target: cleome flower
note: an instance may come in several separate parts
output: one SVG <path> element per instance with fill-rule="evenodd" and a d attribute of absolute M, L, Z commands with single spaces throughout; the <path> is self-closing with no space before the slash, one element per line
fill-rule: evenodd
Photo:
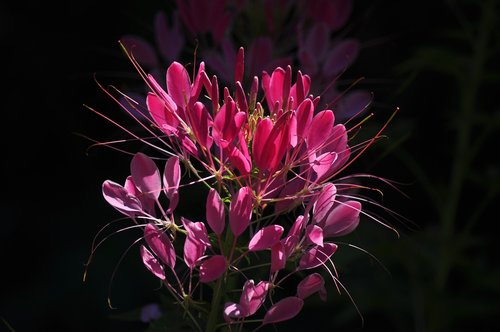
<path fill-rule="evenodd" d="M 132 134 L 155 152 L 154 158 L 142 152 L 134 153 L 130 167 L 131 174 L 122 185 L 110 180 L 103 182 L 102 193 L 108 203 L 143 229 L 143 242 L 140 246 L 140 255 L 145 266 L 160 281 L 186 312 L 189 323 L 195 330 L 214 331 L 223 325 L 244 324 L 248 318 L 258 328 L 293 318 L 300 312 L 307 298 L 317 293 L 325 301 L 327 297 L 324 274 L 339 288 L 339 279 L 332 258 L 338 248 L 335 239 L 356 230 L 363 212 L 362 199 L 349 191 L 363 187 L 339 182 L 339 175 L 380 136 L 380 132 L 372 140 L 349 147 L 349 130 L 335 119 L 334 110 L 318 108 L 320 97 L 310 94 L 311 78 L 298 71 L 294 74 L 290 66 L 262 73 L 261 79 L 255 76 L 246 92 L 243 85 L 244 51 L 241 47 L 237 53 L 233 87 L 220 88 L 216 76 L 210 77 L 201 61 L 192 80 L 183 64 L 174 61 L 168 68 L 164 87 L 151 75 L 144 72 L 131 54 L 127 53 L 149 88 L 145 110 L 130 97 L 125 96 L 128 105 L 120 104 L 126 110 L 137 108 L 131 114 L 140 125 L 148 118 L 151 126 L 143 126 L 156 141 Z M 208 189 L 205 205 L 205 219 L 195 221 L 176 212 L 179 201 L 190 197 L 180 197 L 180 187 L 203 182 Z M 288 296 L 279 296 L 281 286 L 292 274 L 302 279 Z M 158 167 L 159 156 L 164 155 L 163 173 Z M 193 177 L 183 184 L 183 171 Z M 145 116 L 138 119 L 135 114 L 141 113 Z"/>

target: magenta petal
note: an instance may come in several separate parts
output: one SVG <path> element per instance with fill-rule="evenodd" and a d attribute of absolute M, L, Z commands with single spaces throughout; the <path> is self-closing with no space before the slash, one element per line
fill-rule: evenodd
<path fill-rule="evenodd" d="M 164 94 L 162 99 L 155 94 L 150 92 L 146 98 L 146 105 L 151 116 L 158 126 L 164 133 L 168 135 L 172 134 L 176 135 L 179 122 L 175 114 L 177 107 L 173 101 L 168 94 Z"/>
<path fill-rule="evenodd" d="M 314 268 L 324 264 L 335 252 L 337 249 L 337 245 L 333 243 L 324 243 L 323 247 L 317 246 L 305 252 L 302 256 L 299 263 L 299 267 L 301 270 Z"/>
<path fill-rule="evenodd" d="M 215 189 L 211 188 L 208 195 L 206 205 L 206 215 L 207 221 L 210 227 L 215 234 L 220 235 L 223 231 L 225 227 L 225 215 L 224 204 L 218 193 Z"/>
<path fill-rule="evenodd" d="M 336 206 L 327 217 L 326 220 L 323 231 L 324 231 L 324 236 L 327 237 L 341 236 L 347 234 L 351 232 L 356 228 L 359 223 L 359 216 L 361 209 L 361 203 L 357 201 L 346 201 L 348 202 L 343 202 Z"/>
<path fill-rule="evenodd" d="M 306 229 L 306 238 L 307 238 L 309 242 L 315 244 L 319 246 L 323 246 L 323 229 L 320 227 L 316 225 L 309 225 Z"/>
<path fill-rule="evenodd" d="M 212 143 L 212 139 L 209 135 L 209 127 L 211 126 L 212 120 L 205 106 L 201 102 L 197 102 L 191 107 L 190 112 L 191 119 L 190 124 L 196 139 L 201 146 L 207 149 L 210 149 Z"/>
<path fill-rule="evenodd" d="M 283 246 L 285 255 L 286 258 L 290 257 L 295 251 L 299 242 L 299 237 L 295 235 L 291 235 L 284 238 L 281 242 Z"/>
<path fill-rule="evenodd" d="M 206 246 L 200 242 L 195 240 L 192 236 L 188 236 L 184 243 L 184 248 L 183 255 L 184 261 L 189 268 L 192 269 L 195 267 L 199 259 L 205 254 Z"/>
<path fill-rule="evenodd" d="M 178 190 L 180 182 L 181 172 L 179 161 L 178 157 L 173 156 L 168 159 L 165 165 L 163 176 L 163 188 L 166 195 L 170 202 L 169 207 L 169 211 L 174 210 L 177 205 L 178 201 Z"/>
<path fill-rule="evenodd" d="M 229 223 L 232 231 L 235 237 L 240 236 L 248 226 L 251 218 L 253 205 L 253 201 L 252 192 L 251 188 L 247 187 L 242 187 L 234 196 L 231 201 L 229 211 Z"/>
<path fill-rule="evenodd" d="M 227 302 L 226 304 L 225 302 L 224 308 L 223 315 L 226 322 L 231 322 L 233 318 L 234 319 L 238 319 L 246 317 L 244 308 L 239 304 L 231 302 Z"/>
<path fill-rule="evenodd" d="M 257 125 L 254 135 L 252 146 L 252 152 L 255 164 L 258 168 L 263 169 L 267 169 L 274 153 L 275 153 L 273 143 L 275 142 L 269 142 L 268 139 L 273 128 L 273 122 L 268 118 L 263 118 Z"/>
<path fill-rule="evenodd" d="M 268 101 L 273 106 L 275 102 L 279 102 L 280 105 L 283 105 L 283 86 L 285 78 L 285 71 L 282 67 L 277 67 L 273 72 L 270 79 L 269 84 L 269 91 L 265 91 Z"/>
<path fill-rule="evenodd" d="M 277 225 L 269 225 L 257 231 L 250 241 L 248 247 L 249 251 L 256 251 L 263 250 L 267 249 L 271 247 L 279 241 L 284 230 L 283 226 Z"/>
<path fill-rule="evenodd" d="M 140 152 L 135 154 L 131 162 L 131 167 L 130 165 L 132 179 L 139 190 L 145 195 L 151 196 L 155 199 L 158 198 L 161 191 L 161 180 L 160 173 L 156 165 L 153 160 L 144 154 Z"/>
<path fill-rule="evenodd" d="M 307 276 L 298 284 L 297 289 L 297 296 L 302 299 L 306 298 L 317 292 L 321 293 L 319 295 L 326 293 L 326 290 L 324 284 L 325 283 L 323 278 L 319 273 L 314 273 Z"/>
<path fill-rule="evenodd" d="M 312 168 L 316 174 L 317 181 L 319 181 L 325 177 L 329 176 L 330 171 L 334 165 L 334 164 L 338 157 L 337 153 L 333 152 L 326 152 L 316 157 L 312 163 Z"/>
<path fill-rule="evenodd" d="M 286 263 L 285 247 L 284 246 L 281 242 L 277 242 L 271 249 L 271 264 L 270 273 L 274 273 L 284 268 Z"/>
<path fill-rule="evenodd" d="M 191 237 L 194 241 L 199 242 L 208 247 L 212 246 L 211 245 L 205 225 L 201 222 L 193 222 L 187 219 L 188 218 L 181 217 L 182 224 L 183 224 L 185 228 L 188 233 L 188 236 Z"/>
<path fill-rule="evenodd" d="M 162 280 L 165 280 L 165 276 L 164 269 L 163 267 L 148 249 L 143 245 L 141 245 L 140 250 L 140 254 L 143 262 L 147 269 L 151 272 L 156 276 Z"/>
<path fill-rule="evenodd" d="M 137 198 L 138 198 L 144 211 L 145 211 L 154 216 L 155 214 L 155 201 L 154 197 L 147 195 L 143 195 L 140 191 L 136 186 L 131 176 L 128 176 L 124 184 L 124 188 L 128 191 L 128 193 Z"/>
<path fill-rule="evenodd" d="M 298 107 L 296 111 L 297 125 L 297 135 L 299 141 L 303 139 L 307 136 L 309 129 L 311 123 L 313 118 L 314 107 L 312 101 L 309 99 L 305 99 Z"/>
<path fill-rule="evenodd" d="M 183 109 L 185 109 L 188 101 L 190 100 L 191 94 L 191 84 L 188 72 L 183 65 L 177 62 L 173 62 L 167 69 L 167 89 L 168 93 L 176 104 Z"/>
<path fill-rule="evenodd" d="M 256 286 L 253 280 L 249 280 L 244 284 L 242 293 L 240 299 L 240 306 L 244 309 L 245 313 L 245 317 L 252 315 L 257 311 L 264 302 L 269 288 L 269 282 L 265 281 L 260 281 Z"/>
<path fill-rule="evenodd" d="M 301 310 L 304 304 L 303 300 L 297 297 L 293 296 L 282 299 L 273 305 L 266 313 L 262 323 L 263 325 L 268 324 L 276 323 L 291 319 L 297 315 Z"/>
<path fill-rule="evenodd" d="M 203 262 L 200 266 L 200 282 L 207 283 L 215 280 L 222 276 L 226 270 L 226 258 L 221 255 L 212 256 Z"/>
<path fill-rule="evenodd" d="M 109 180 L 105 180 L 102 186 L 102 192 L 105 199 L 108 203 L 120 212 L 124 214 L 129 217 L 132 217 L 138 214 L 142 214 L 142 208 L 141 203 L 138 198 L 132 195 L 121 185 Z"/>
<path fill-rule="evenodd" d="M 332 209 L 335 202 L 337 190 L 335 185 L 331 183 L 327 183 L 322 189 L 313 207 L 314 222 L 322 227 L 325 223 L 325 219 L 328 215 Z"/>
<path fill-rule="evenodd" d="M 325 110 L 320 112 L 313 118 L 307 138 L 307 146 L 309 152 L 314 152 L 314 150 L 325 145 L 334 125 L 334 116 L 332 110 Z"/>
<path fill-rule="evenodd" d="M 144 238 L 150 248 L 153 252 L 161 261 L 172 269 L 174 269 L 176 258 L 175 250 L 170 240 L 167 235 L 152 224 L 147 224 L 144 230 Z"/>

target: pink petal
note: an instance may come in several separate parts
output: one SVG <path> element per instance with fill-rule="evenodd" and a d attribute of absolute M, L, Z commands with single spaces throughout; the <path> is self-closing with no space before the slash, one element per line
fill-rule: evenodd
<path fill-rule="evenodd" d="M 306 75 L 301 75 L 303 74 L 299 71 L 298 71 L 296 83 L 292 86 L 290 91 L 290 95 L 294 100 L 295 105 L 299 105 L 305 100 L 304 98 L 308 96 L 310 88 L 311 82 L 310 76 Z"/>
<path fill-rule="evenodd" d="M 226 258 L 221 255 L 212 256 L 203 262 L 200 266 L 200 282 L 207 283 L 216 280 L 224 274 L 226 270 Z"/>
<path fill-rule="evenodd" d="M 241 82 L 243 81 L 244 69 L 244 51 L 243 47 L 240 47 L 237 54 L 235 68 L 235 82 Z"/>
<path fill-rule="evenodd" d="M 230 163 L 234 165 L 241 175 L 245 175 L 251 172 L 251 166 L 252 168 L 249 158 L 247 158 L 243 152 L 235 146 L 231 145 L 229 145 L 227 149 L 228 156 L 230 160 Z"/>
<path fill-rule="evenodd" d="M 130 165 L 132 179 L 137 187 L 143 194 L 148 195 L 156 199 L 158 198 L 161 191 L 161 180 L 160 173 L 154 161 L 143 153 L 139 152 L 134 155 Z"/>
<path fill-rule="evenodd" d="M 213 188 L 211 188 L 208 195 L 206 205 L 206 215 L 207 221 L 210 227 L 215 234 L 220 235 L 223 231 L 225 227 L 225 211 L 224 204 L 217 191 Z"/>
<path fill-rule="evenodd" d="M 140 252 L 141 258 L 146 268 L 156 276 L 162 280 L 166 280 L 164 269 L 163 267 L 148 249 L 143 245 L 141 245 L 140 248 Z"/>
<path fill-rule="evenodd" d="M 283 87 L 285 76 L 285 70 L 278 66 L 273 72 L 270 79 L 269 84 L 269 91 L 264 91 L 269 104 L 272 105 L 276 102 L 283 106 Z"/>
<path fill-rule="evenodd" d="M 204 255 L 206 248 L 204 244 L 200 242 L 195 240 L 192 236 L 187 236 L 187 237 L 184 243 L 183 254 L 184 261 L 188 267 L 192 270 L 196 265 L 199 259 Z"/>
<path fill-rule="evenodd" d="M 336 186 L 332 183 L 327 183 L 322 189 L 313 207 L 314 222 L 318 225 L 323 226 L 325 222 L 325 218 L 327 217 L 334 205 L 337 191 Z"/>
<path fill-rule="evenodd" d="M 287 258 L 291 256 L 295 251 L 299 242 L 299 237 L 295 235 L 291 235 L 289 236 L 288 236 L 282 240 L 281 241 L 282 244 L 284 249 L 285 258 Z"/>
<path fill-rule="evenodd" d="M 180 182 L 181 172 L 179 162 L 179 157 L 173 156 L 168 159 L 165 165 L 163 176 L 163 188 L 166 195 L 169 200 L 169 211 L 173 211 L 176 207 L 178 202 L 178 190 Z"/>
<path fill-rule="evenodd" d="M 317 267 L 324 264 L 335 252 L 337 248 L 337 245 L 333 243 L 324 243 L 323 247 L 318 246 L 314 247 L 303 254 L 299 262 L 299 266 L 301 270 L 310 269 Z"/>
<path fill-rule="evenodd" d="M 318 156 L 311 162 L 311 166 L 313 170 L 316 174 L 316 181 L 319 182 L 328 176 L 333 168 L 334 164 L 338 157 L 337 153 L 333 152 L 326 152 Z"/>
<path fill-rule="evenodd" d="M 304 278 L 297 286 L 297 296 L 302 299 L 307 298 L 318 291 L 323 300 L 327 300 L 321 296 L 326 294 L 326 289 L 324 285 L 324 280 L 321 275 L 317 273 L 313 273 Z"/>
<path fill-rule="evenodd" d="M 196 102 L 191 108 L 189 113 L 191 118 L 190 124 L 197 141 L 203 148 L 210 149 L 212 143 L 212 139 L 209 135 L 209 127 L 211 126 L 212 120 L 205 106 L 200 102 Z"/>
<path fill-rule="evenodd" d="M 256 251 L 263 250 L 267 249 L 271 247 L 279 241 L 284 230 L 283 226 L 277 225 L 269 225 L 257 231 L 250 241 L 248 247 L 249 251 Z"/>
<path fill-rule="evenodd" d="M 242 293 L 240 299 L 240 303 L 245 312 L 245 317 L 253 315 L 261 306 L 264 302 L 269 288 L 269 282 L 265 281 L 260 281 L 256 286 L 253 280 L 249 280 L 244 284 Z"/>
<path fill-rule="evenodd" d="M 234 319 L 239 319 L 247 316 L 244 314 L 246 313 L 244 308 L 239 304 L 231 302 L 227 302 L 226 304 L 225 302 L 224 308 L 223 315 L 226 322 L 231 322 L 233 318 Z"/>
<path fill-rule="evenodd" d="M 274 273 L 284 268 L 286 263 L 285 247 L 284 246 L 281 242 L 277 242 L 271 249 L 271 264 L 270 273 Z"/>
<path fill-rule="evenodd" d="M 188 72 L 187 71 L 184 66 L 177 62 L 173 62 L 167 70 L 167 89 L 168 93 L 179 108 L 186 109 L 187 103 L 190 99 L 191 95 L 191 84 Z"/>
<path fill-rule="evenodd" d="M 252 146 L 252 153 L 254 160 L 256 166 L 261 169 L 267 169 L 269 166 L 269 160 L 275 152 L 272 145 L 270 147 L 269 137 L 271 132 L 273 128 L 273 122 L 268 118 L 263 118 L 257 125 L 254 134 Z"/>
<path fill-rule="evenodd" d="M 132 195 L 121 185 L 109 180 L 105 180 L 102 186 L 102 192 L 105 199 L 108 203 L 120 212 L 129 217 L 134 217 L 135 215 L 142 214 L 142 208 L 141 203 L 138 198 Z"/>
<path fill-rule="evenodd" d="M 235 237 L 240 236 L 248 226 L 252 215 L 253 201 L 252 192 L 251 188 L 247 187 L 242 187 L 233 197 L 230 204 L 229 211 L 229 223 L 232 231 Z"/>
<path fill-rule="evenodd" d="M 316 225 L 309 225 L 306 229 L 306 237 L 309 241 L 311 243 L 315 244 L 319 246 L 323 246 L 323 229 L 320 227 Z"/>
<path fill-rule="evenodd" d="M 146 104 L 149 112 L 154 120 L 158 126 L 165 134 L 170 135 L 172 134 L 177 135 L 177 126 L 179 125 L 179 121 L 174 114 L 177 108 L 177 107 L 168 94 L 164 95 L 169 97 L 166 99 L 160 99 L 157 95 L 152 93 L 148 93 L 146 100 Z"/>
<path fill-rule="evenodd" d="M 312 101 L 309 99 L 305 99 L 298 107 L 296 111 L 297 125 L 297 136 L 299 141 L 303 139 L 307 136 L 309 129 L 311 123 L 313 118 L 314 107 Z"/>
<path fill-rule="evenodd" d="M 137 187 L 133 181 L 132 177 L 128 176 L 124 184 L 124 187 L 130 195 L 135 196 L 140 201 L 141 205 L 145 211 L 152 215 L 155 215 L 155 199 L 152 197 L 148 195 L 143 195 Z"/>
<path fill-rule="evenodd" d="M 335 207 L 327 217 L 325 224 L 323 229 L 325 237 L 332 237 L 345 235 L 351 232 L 356 228 L 359 223 L 359 216 L 361 209 L 361 203 L 357 201 L 346 201 L 348 202 L 343 202 Z"/>
<path fill-rule="evenodd" d="M 267 312 L 263 320 L 262 325 L 276 323 L 291 319 L 297 315 L 301 310 L 304 304 L 303 300 L 297 297 L 294 296 L 283 299 L 273 305 Z"/>
<path fill-rule="evenodd" d="M 211 247 L 211 245 L 205 225 L 201 222 L 193 222 L 186 218 L 182 217 L 181 216 L 181 221 L 184 226 L 186 231 L 188 232 L 188 236 L 192 238 L 194 241 L 199 242 L 208 247 Z"/>
<path fill-rule="evenodd" d="M 148 223 L 144 230 L 144 238 L 150 248 L 153 252 L 161 261 L 172 269 L 174 269 L 176 259 L 175 250 L 170 240 L 167 235 L 152 224 Z"/>
<path fill-rule="evenodd" d="M 334 116 L 332 110 L 325 110 L 320 112 L 313 118 L 307 138 L 307 146 L 309 152 L 313 152 L 319 147 L 324 146 L 332 130 L 334 123 Z"/>

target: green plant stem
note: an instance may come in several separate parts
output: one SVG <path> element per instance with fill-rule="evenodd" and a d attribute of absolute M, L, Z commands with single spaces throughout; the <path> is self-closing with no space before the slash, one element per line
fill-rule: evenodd
<path fill-rule="evenodd" d="M 461 194 L 466 177 L 470 169 L 471 162 L 469 152 L 471 149 L 471 134 L 473 122 L 472 120 L 476 107 L 476 100 L 483 73 L 483 69 L 487 48 L 491 24 L 494 17 L 493 12 L 494 3 L 490 1 L 483 6 L 483 13 L 479 28 L 477 42 L 474 46 L 474 54 L 471 65 L 470 72 L 460 83 L 461 106 L 457 128 L 457 137 L 454 154 L 454 157 L 448 193 L 448 197 L 441 212 L 441 232 L 442 237 L 441 258 L 436 277 L 435 284 L 437 290 L 441 291 L 445 287 L 452 264 L 452 260 L 453 252 L 451 252 L 455 230 L 455 222 L 457 215 Z"/>
<path fill-rule="evenodd" d="M 215 286 L 211 304 L 211 309 L 207 323 L 206 332 L 213 332 L 217 330 L 217 326 L 219 322 L 219 317 L 222 316 L 221 305 L 222 292 L 224 280 L 226 278 L 219 278 Z"/>

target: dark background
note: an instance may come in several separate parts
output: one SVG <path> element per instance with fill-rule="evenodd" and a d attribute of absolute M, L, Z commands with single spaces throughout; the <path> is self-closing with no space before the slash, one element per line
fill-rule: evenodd
<path fill-rule="evenodd" d="M 147 34 L 155 11 L 164 7 L 163 1 L 141 2 L 91 1 L 56 4 L 33 1 L 1 4 L 2 77 L 1 184 L 1 241 L 0 330 L 35 331 L 130 331 L 144 326 L 109 318 L 112 314 L 122 313 L 155 300 L 155 283 L 134 252 L 126 256 L 111 283 L 112 273 L 122 254 L 139 234 L 125 233 L 111 238 L 98 250 L 85 283 L 82 279 L 92 240 L 98 230 L 118 215 L 102 199 L 100 188 L 103 181 L 110 178 L 120 181 L 128 174 L 128 157 L 104 148 L 87 150 L 91 143 L 75 133 L 98 139 L 116 138 L 117 129 L 85 108 L 83 103 L 110 114 L 115 106 L 98 87 L 93 76 L 111 85 L 136 74 L 116 42 L 124 33 Z M 498 147 L 498 65 L 487 61 L 488 73 L 497 73 L 480 85 L 478 107 L 485 111 L 476 117 L 458 118 L 462 89 L 453 76 L 415 62 L 407 64 L 425 45 L 451 47 L 467 69 L 470 50 L 441 31 L 459 27 L 459 20 L 445 1 L 408 2 L 355 0 L 352 18 L 352 35 L 365 42 L 360 57 L 346 75 L 368 77 L 364 86 L 375 93 L 374 128 L 385 122 L 396 107 L 402 109 L 386 131 L 390 139 L 373 149 L 354 167 L 405 183 L 400 187 L 410 198 L 389 189 L 384 198 L 388 207 L 402 214 L 413 222 L 395 223 L 402 235 L 400 240 L 391 232 L 369 222 L 361 226 L 355 242 L 378 257 L 390 272 L 386 272 L 366 256 L 348 251 L 336 264 L 344 267 L 342 279 L 353 295 L 364 317 L 364 330 L 411 331 L 490 331 L 498 328 L 500 271 L 494 244 L 498 220 L 494 204 L 498 199 L 498 165 L 495 161 Z M 493 124 L 492 132 L 477 149 L 460 192 L 453 232 L 444 232 L 439 211 L 443 206 L 433 201 L 413 164 L 418 164 L 440 197 L 453 195 L 447 181 L 453 168 L 457 131 L 463 121 L 472 121 L 471 138 L 477 137 Z M 317 307 L 313 304 L 288 326 L 355 331 L 360 330 L 361 322 L 348 298 L 330 291 L 330 305 Z M 474 2 L 455 2 L 473 31 L 481 15 Z M 444 286 L 435 280 L 441 264 L 451 264 Z M 480 215 L 469 230 L 466 218 L 477 210 Z M 110 311 L 107 302 L 110 281 L 112 303 L 119 309 Z M 498 32 L 491 40 L 491 49 L 498 53 Z M 117 108 L 117 119 L 123 119 Z"/>

